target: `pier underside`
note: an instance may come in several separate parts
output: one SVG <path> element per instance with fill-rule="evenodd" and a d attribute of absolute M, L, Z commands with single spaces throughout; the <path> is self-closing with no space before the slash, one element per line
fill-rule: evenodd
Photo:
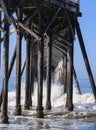
<path fill-rule="evenodd" d="M 0 0 L 0 40 L 1 44 L 4 44 L 4 56 L 3 54 L 4 61 L 4 65 L 3 84 L 1 93 L 0 98 L 0 108 L 2 104 L 2 123 L 8 123 L 8 117 L 7 112 L 8 108 L 7 103 L 8 105 L 8 83 L 15 60 L 16 60 L 16 105 L 15 114 L 19 116 L 22 112 L 21 105 L 21 77 L 23 73 L 25 66 L 26 68 L 25 94 L 25 104 L 24 108 L 29 110 L 32 105 L 32 94 L 34 87 L 34 78 L 36 78 L 38 83 L 38 89 L 37 106 L 36 110 L 37 114 L 37 117 L 42 118 L 43 116 L 43 104 L 42 100 L 43 96 L 43 81 L 46 77 L 47 85 L 47 92 L 46 109 L 49 110 L 51 109 L 51 86 L 52 74 L 56 68 L 61 59 L 63 60 L 63 73 L 64 93 L 67 93 L 66 106 L 69 111 L 73 111 L 73 75 L 78 87 L 79 93 L 81 94 L 78 82 L 77 77 L 73 63 L 74 48 L 74 44 L 75 30 L 76 30 L 80 44 L 81 49 L 82 53 L 85 63 L 89 78 L 92 88 L 95 99 L 96 99 L 96 90 L 94 81 L 93 77 L 86 52 L 83 39 L 79 25 L 78 18 L 81 14 L 79 8 L 79 1 L 69 0 L 13 0 Z M 10 64 L 9 61 L 9 53 L 10 55 L 9 48 L 10 44 L 9 43 L 9 36 L 15 31 L 16 33 L 16 45 Z M 22 60 L 21 53 L 22 48 L 21 46 L 23 36 L 26 42 L 26 58 L 23 67 L 22 67 L 21 58 Z M 11 24 L 15 28 L 10 31 Z M 3 38 L 2 36 L 3 33 Z"/>

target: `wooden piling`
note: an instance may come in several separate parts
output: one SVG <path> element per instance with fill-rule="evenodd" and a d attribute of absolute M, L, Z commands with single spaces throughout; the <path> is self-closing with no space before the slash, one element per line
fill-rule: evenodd
<path fill-rule="evenodd" d="M 2 105 L 2 119 L 1 117 L 2 123 L 9 123 L 8 120 L 8 67 L 9 53 L 9 24 L 5 16 L 4 17 L 4 31 L 5 29 L 4 38 L 4 45 L 3 43 L 4 50 L 3 54 L 4 53 L 3 55 L 4 63 L 3 78 L 4 79 L 3 82 L 3 90 Z"/>
<path fill-rule="evenodd" d="M 34 71 L 35 67 L 34 63 L 35 65 L 35 59 L 34 61 L 35 57 L 35 49 L 34 48 L 35 46 L 33 42 L 34 40 L 34 39 L 31 35 L 30 44 L 30 50 L 29 48 L 30 54 L 30 75 L 29 73 L 30 77 L 29 92 L 29 106 L 32 107 L 32 95 L 34 91 L 34 78 L 35 74 L 34 76 L 35 69 Z M 31 20 L 30 22 L 30 26 L 31 30 L 34 30 L 32 25 L 31 24 Z"/>
<path fill-rule="evenodd" d="M 34 91 L 34 75 L 35 77 L 34 73 L 35 69 L 34 71 L 35 67 L 34 63 L 35 61 L 34 60 L 35 56 L 34 58 L 35 52 L 33 43 L 31 43 L 30 48 L 30 83 L 29 94 L 30 106 L 32 106 L 32 94 Z M 33 38 L 32 39 L 33 41 Z"/>
<path fill-rule="evenodd" d="M 0 68 L 1 66 L 1 41 L 0 43 Z M 2 14 L 0 11 L 0 26 L 1 26 Z M 0 32 L 0 40 L 1 38 L 1 30 Z"/>
<path fill-rule="evenodd" d="M 51 110 L 51 64 L 52 60 L 51 62 L 52 58 L 52 34 L 50 31 L 49 36 L 49 41 L 47 43 L 47 79 L 46 77 L 47 81 L 47 94 L 46 107 L 47 110 Z"/>
<path fill-rule="evenodd" d="M 30 87 L 30 35 L 27 35 L 26 40 L 26 77 L 25 90 L 25 109 L 30 109 L 29 95 Z"/>
<path fill-rule="evenodd" d="M 16 51 L 16 104 L 15 115 L 20 115 L 21 113 L 21 45 L 22 37 L 21 33 L 20 28 L 21 27 L 17 26 L 17 36 Z M 17 12 L 18 20 L 20 20 L 21 22 L 22 18 L 21 11 L 18 7 Z"/>
<path fill-rule="evenodd" d="M 96 103 L 96 88 L 94 80 L 91 69 L 88 58 L 85 47 L 82 35 L 79 24 L 76 18 L 75 22 L 75 25 L 78 37 L 80 46 L 81 48 L 82 53 L 84 60 L 86 68 L 88 75 L 89 79 L 93 92 L 95 100 Z"/>
<path fill-rule="evenodd" d="M 1 112 L 1 107 L 2 97 L 1 93 L 2 95 L 2 90 L 0 93 L 0 110 Z M 0 68 L 1 66 L 1 41 L 0 43 Z M 0 26 L 1 24 L 2 13 L 0 11 Z M 1 30 L 0 32 L 0 40 L 1 38 Z"/>
<path fill-rule="evenodd" d="M 63 60 L 63 65 L 64 77 L 64 95 L 67 91 L 67 57 L 68 56 L 64 55 Z"/>
<path fill-rule="evenodd" d="M 39 118 L 43 118 L 44 114 L 43 116 L 43 62 L 44 48 L 44 35 L 41 31 L 41 40 L 38 44 L 38 90 L 37 105 L 37 110 L 36 108 L 37 113 L 37 117 Z"/>
<path fill-rule="evenodd" d="M 73 36 L 70 30 L 70 28 L 68 28 L 68 35 L 67 33 L 68 38 L 67 36 L 69 42 L 72 43 L 72 44 L 67 50 L 67 95 L 66 106 L 68 110 L 69 111 L 73 111 L 73 40 Z"/>

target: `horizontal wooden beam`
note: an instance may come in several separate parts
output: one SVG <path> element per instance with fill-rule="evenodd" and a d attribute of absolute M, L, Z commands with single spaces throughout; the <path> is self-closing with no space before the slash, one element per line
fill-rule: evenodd
<path fill-rule="evenodd" d="M 63 38 L 65 37 L 63 37 L 59 34 L 54 34 L 54 36 L 62 39 L 62 40 L 66 45 L 67 46 L 73 46 L 71 45 L 73 44 L 68 41 Z"/>
<path fill-rule="evenodd" d="M 65 55 L 66 54 L 64 50 L 60 47 L 55 44 L 52 45 L 60 52 Z"/>
<path fill-rule="evenodd" d="M 54 38 L 55 39 L 54 42 L 55 44 L 61 46 L 62 49 L 65 50 L 65 53 L 69 47 L 67 45 L 66 46 L 64 42 L 59 40 L 60 39 Z"/>
<path fill-rule="evenodd" d="M 36 33 L 29 29 L 29 28 L 19 21 L 15 19 L 18 25 L 28 33 L 36 39 L 40 41 L 41 40 L 40 36 L 36 34 Z"/>

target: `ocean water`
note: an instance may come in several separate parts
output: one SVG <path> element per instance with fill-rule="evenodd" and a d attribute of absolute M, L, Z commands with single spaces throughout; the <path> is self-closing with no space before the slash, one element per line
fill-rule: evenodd
<path fill-rule="evenodd" d="M 0 115 L 0 130 L 96 130 L 96 106 L 93 94 L 88 80 L 86 79 L 80 79 L 79 82 L 82 93 L 82 95 L 79 95 L 75 85 L 74 83 L 73 88 L 74 88 L 73 95 L 74 110 L 73 112 L 69 112 L 67 111 L 65 106 L 66 100 L 66 94 L 63 94 L 63 85 L 57 84 L 53 84 L 52 82 L 52 90 L 51 88 L 52 93 L 51 97 L 52 105 L 52 110 L 48 111 L 47 112 L 44 108 L 44 117 L 45 118 L 41 119 L 36 118 L 36 114 L 37 98 L 37 83 L 35 83 L 35 89 L 33 94 L 32 97 L 33 102 L 32 103 L 32 108 L 28 111 L 29 110 L 24 110 L 24 104 L 25 90 L 24 92 L 25 84 L 25 78 L 22 78 L 22 86 L 21 90 L 22 90 L 21 96 L 22 114 L 21 116 L 16 116 L 14 115 L 15 109 L 15 100 L 16 96 L 15 91 L 15 86 L 16 82 L 14 77 L 12 77 L 9 82 L 8 104 L 8 108 L 9 124 L 2 124 L 1 121 L 1 112 Z M 44 80 L 43 91 L 43 106 L 45 109 L 46 99 L 46 83 Z M 0 84 L 0 91 L 2 87 L 1 81 Z"/>

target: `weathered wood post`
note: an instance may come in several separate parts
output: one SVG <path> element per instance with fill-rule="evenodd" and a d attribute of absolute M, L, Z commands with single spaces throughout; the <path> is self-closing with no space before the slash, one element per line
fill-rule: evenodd
<path fill-rule="evenodd" d="M 25 109 L 30 109 L 29 97 L 30 85 L 30 40 L 31 38 L 29 34 L 27 34 L 26 41 L 26 78 L 25 91 Z"/>
<path fill-rule="evenodd" d="M 2 90 L 0 93 L 0 112 L 1 110 L 1 106 L 2 102 L 1 104 L 2 100 Z M 1 41 L 0 43 L 0 68 L 1 66 Z M 1 24 L 2 13 L 0 11 L 0 26 Z M 1 30 L 0 32 L 0 40 L 1 38 Z"/>
<path fill-rule="evenodd" d="M 89 79 L 93 92 L 95 100 L 96 103 L 96 88 L 94 80 L 91 69 L 88 58 L 85 47 L 82 35 L 79 24 L 76 18 L 75 23 L 75 25 L 78 37 L 80 46 L 84 60 L 86 68 L 88 75 Z"/>
<path fill-rule="evenodd" d="M 36 108 L 37 113 L 37 117 L 39 118 L 43 118 L 44 114 L 43 116 L 43 64 L 44 50 L 44 36 L 43 29 L 41 23 L 41 21 L 39 27 L 40 31 L 41 41 L 39 41 L 38 46 L 38 90 L 37 105 L 37 110 Z"/>
<path fill-rule="evenodd" d="M 29 49 L 30 53 L 30 77 L 29 90 L 29 104 L 31 108 L 32 106 L 32 91 L 34 84 L 34 76 L 33 63 L 34 65 L 33 61 L 34 63 L 33 58 L 33 47 L 31 42 L 30 47 L 30 51 Z"/>
<path fill-rule="evenodd" d="M 34 56 L 35 52 L 33 43 L 31 43 L 30 48 L 30 85 L 29 96 L 30 94 L 29 98 L 30 102 L 30 106 L 32 106 L 32 94 L 34 90 L 34 73 L 35 69 L 34 71 L 35 67 L 34 63 L 35 61 L 34 60 Z M 33 38 L 32 39 L 33 41 Z"/>
<path fill-rule="evenodd" d="M 47 94 L 46 107 L 47 110 L 51 110 L 51 67 L 52 53 L 52 34 L 53 33 L 49 32 L 49 41 L 47 43 L 47 78 L 46 76 L 47 82 Z"/>
<path fill-rule="evenodd" d="M 63 60 L 63 65 L 64 77 L 64 95 L 67 91 L 67 57 L 68 56 L 64 55 Z"/>
<path fill-rule="evenodd" d="M 22 35 L 20 29 L 20 28 L 17 24 L 17 36 L 16 51 L 16 104 L 15 115 L 20 115 L 21 113 L 21 49 Z M 21 21 L 22 20 L 22 16 L 21 11 L 18 7 L 17 12 L 18 20 Z"/>
<path fill-rule="evenodd" d="M 66 106 L 69 111 L 72 111 L 73 109 L 73 36 L 71 30 L 70 32 L 70 28 L 69 26 L 68 31 L 67 38 L 70 43 L 71 46 L 67 49 L 67 97 Z"/>
<path fill-rule="evenodd" d="M 3 124 L 4 123 L 9 123 L 8 120 L 8 114 L 7 116 L 8 112 L 7 114 L 8 110 L 8 70 L 9 56 L 9 25 L 7 20 L 5 16 L 4 17 L 4 31 L 5 29 L 4 36 L 4 41 L 3 48 L 4 46 L 4 50 L 3 54 L 4 52 L 3 57 L 4 61 L 4 65 L 3 68 L 4 66 L 3 70 L 4 68 L 3 73 L 3 80 L 4 78 L 3 83 L 3 90 L 2 105 L 2 118 L 1 116 L 2 120 L 1 118 Z"/>
<path fill-rule="evenodd" d="M 1 66 L 1 41 L 0 43 L 0 68 Z M 2 14 L 0 11 L 0 26 L 1 26 Z M 0 40 L 1 38 L 1 30 L 0 32 Z"/>

